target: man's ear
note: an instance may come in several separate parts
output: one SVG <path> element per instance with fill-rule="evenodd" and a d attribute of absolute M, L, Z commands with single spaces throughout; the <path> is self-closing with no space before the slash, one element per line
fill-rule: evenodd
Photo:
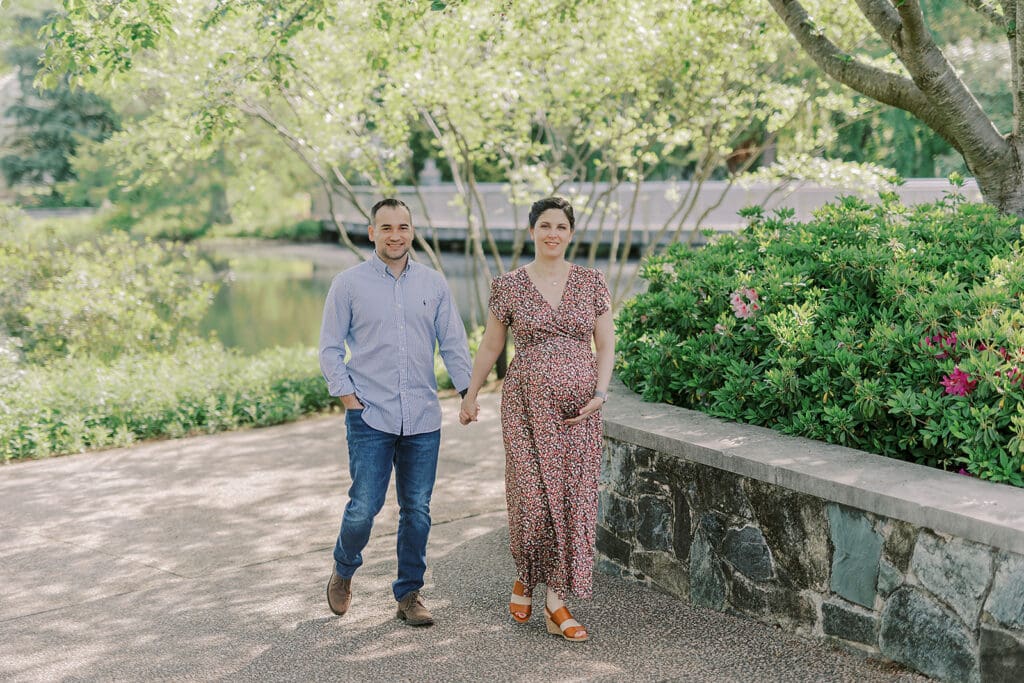
<path fill-rule="evenodd" d="M 371 223 L 367 228 L 368 232 L 368 238 L 371 243 L 374 242 L 374 227 Z"/>

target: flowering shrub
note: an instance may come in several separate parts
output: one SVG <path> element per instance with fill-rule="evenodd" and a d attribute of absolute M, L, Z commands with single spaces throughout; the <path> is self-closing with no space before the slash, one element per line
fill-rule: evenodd
<path fill-rule="evenodd" d="M 618 375 L 644 398 L 697 409 L 723 418 L 773 427 L 778 430 L 1024 487 L 1024 255 L 1021 250 L 1021 220 L 999 215 L 987 205 L 963 203 L 956 195 L 934 204 L 905 207 L 892 195 L 884 195 L 877 206 L 849 197 L 821 209 L 810 223 L 798 223 L 785 210 L 769 217 L 757 209 L 745 212 L 752 222 L 742 233 L 694 250 L 678 244 L 642 266 L 649 289 L 623 306 L 617 321 L 619 344 Z"/>

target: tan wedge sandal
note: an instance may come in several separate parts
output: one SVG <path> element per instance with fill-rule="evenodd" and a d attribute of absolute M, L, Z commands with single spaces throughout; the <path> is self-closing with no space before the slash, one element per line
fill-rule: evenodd
<path fill-rule="evenodd" d="M 564 605 L 553 613 L 548 610 L 545 605 L 545 612 L 547 619 L 547 629 L 550 634 L 559 635 L 565 639 L 572 642 L 582 642 L 589 639 L 589 635 L 586 629 L 582 625 L 576 626 L 562 626 L 573 619 L 572 615 Z"/>
<path fill-rule="evenodd" d="M 522 604 L 510 601 L 509 606 L 510 614 L 515 621 L 519 623 L 527 623 L 532 613 L 532 604 Z M 513 586 L 512 593 L 517 596 L 524 597 L 530 597 L 526 592 L 526 586 L 517 579 Z"/>

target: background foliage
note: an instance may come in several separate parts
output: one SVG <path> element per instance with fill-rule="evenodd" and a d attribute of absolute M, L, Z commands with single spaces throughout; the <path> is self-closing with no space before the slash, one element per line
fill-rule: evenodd
<path fill-rule="evenodd" d="M 851 161 L 869 161 L 886 165 L 905 178 L 928 177 L 944 177 L 954 172 L 969 174 L 963 159 L 946 141 L 907 112 L 876 103 L 858 94 L 853 97 L 858 114 L 837 113 L 831 122 L 837 138 L 823 150 L 826 156 Z M 1009 88 L 1011 63 L 1009 48 L 1000 30 L 961 0 L 923 0 L 921 4 L 936 43 L 941 47 L 981 106 L 991 117 L 998 130 L 1005 132 L 1012 130 L 1013 96 Z M 888 51 L 875 34 L 868 33 L 860 44 L 867 44 L 869 54 L 880 60 Z"/>
<path fill-rule="evenodd" d="M 450 180 L 470 233 L 468 251 L 479 277 L 476 298 L 481 312 L 490 277 L 516 265 L 525 240 L 520 235 L 510 254 L 500 253 L 490 233 L 477 183 L 486 180 L 506 180 L 511 203 L 525 222 L 524 206 L 543 193 L 570 194 L 579 210 L 580 228 L 614 236 L 610 274 L 618 292 L 633 290 L 623 262 L 634 247 L 638 195 L 648 178 L 692 181 L 670 197 L 675 211 L 656 230 L 668 241 L 688 241 L 704 210 L 696 200 L 710 179 L 727 181 L 780 176 L 864 187 L 887 187 L 892 173 L 869 163 L 854 166 L 827 159 L 808 164 L 832 139 L 831 113 L 851 114 L 851 100 L 802 60 L 779 56 L 788 34 L 764 3 L 650 0 L 558 2 L 486 0 L 472 3 L 322 2 L 209 3 L 204 1 L 126 0 L 73 5 L 47 30 L 46 86 L 52 74 L 68 74 L 77 82 L 145 115 L 131 120 L 101 150 L 127 187 L 164 185 L 167 173 L 221 156 L 233 174 L 250 167 L 250 158 L 299 164 L 320 195 L 365 214 L 356 184 L 389 194 L 397 184 L 412 182 L 428 156 Z M 852 31 L 861 30 L 856 14 L 839 8 L 828 16 Z M 420 242 L 420 250 L 441 270 L 430 243 Z M 585 260 L 596 259 L 596 239 Z"/>
<path fill-rule="evenodd" d="M 124 354 L 174 349 L 181 341 L 191 341 L 216 289 L 209 266 L 197 258 L 194 250 L 148 241 L 135 241 L 121 232 L 73 244 L 53 236 L 41 241 L 19 239 L 12 230 L 0 246 L 0 268 L 6 272 L 0 288 L 0 328 L 15 336 L 26 360 L 39 364 L 62 358 L 87 356 L 103 362 Z"/>
<path fill-rule="evenodd" d="M 14 121 L 15 129 L 2 143 L 6 151 L 0 158 L 0 169 L 9 185 L 33 186 L 48 193 L 41 196 L 30 194 L 24 199 L 28 204 L 63 205 L 76 202 L 63 195 L 61 185 L 77 178 L 71 164 L 82 142 L 106 140 L 119 126 L 119 118 L 108 101 L 89 91 L 71 88 L 67 77 L 56 79 L 52 87 L 41 90 L 35 89 L 34 82 L 39 70 L 42 46 L 35 38 L 39 29 L 52 19 L 53 14 L 38 9 L 30 14 L 17 14 L 10 19 L 12 25 L 0 36 L 0 40 L 7 39 L 2 60 L 17 72 L 21 95 L 1 113 Z"/>
<path fill-rule="evenodd" d="M 271 349 L 248 357 L 198 335 L 198 324 L 209 306 L 217 286 L 207 263 L 179 244 L 154 242 L 117 233 L 96 238 L 88 225 L 73 225 L 73 230 L 42 229 L 19 212 L 8 209 L 0 213 L 0 459 L 38 457 L 133 443 L 138 440 L 281 422 L 327 408 L 331 403 L 312 348 Z"/>
<path fill-rule="evenodd" d="M 954 192 L 944 202 L 907 209 L 888 194 L 878 206 L 850 197 L 826 207 L 809 224 L 794 222 L 786 212 L 769 217 L 753 209 L 749 228 L 697 251 L 676 247 L 643 266 L 649 290 L 629 302 L 619 314 L 619 376 L 646 399 L 690 407 L 722 417 L 945 469 L 960 470 L 990 480 L 1024 486 L 1024 312 L 1024 255 L 1021 251 L 1021 220 L 998 215 L 991 206 L 964 203 Z"/>

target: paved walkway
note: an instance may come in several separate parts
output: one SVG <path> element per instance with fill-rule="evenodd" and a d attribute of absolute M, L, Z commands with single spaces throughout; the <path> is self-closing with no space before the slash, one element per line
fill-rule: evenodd
<path fill-rule="evenodd" d="M 532 623 L 518 627 L 507 618 L 506 602 L 513 575 L 507 544 L 502 458 L 495 395 L 484 396 L 481 422 L 466 429 L 456 424 L 457 403 L 445 400 L 446 422 L 434 505 L 425 596 L 439 623 L 431 629 L 413 629 L 395 620 L 390 588 L 395 568 L 396 508 L 392 494 L 364 554 L 367 561 L 355 578 L 353 609 L 344 617 L 334 617 L 325 606 L 324 591 L 347 484 L 342 418 L 333 415 L 277 427 L 145 444 L 135 447 L 0 467 L 0 679 L 7 681 L 94 680 L 437 681 L 733 681 L 745 683 L 779 681 L 916 681 L 924 679 L 754 622 L 688 606 L 649 589 L 597 574 L 595 600 L 574 604 L 576 614 L 592 632 L 591 642 L 571 645 L 546 634 L 538 600 Z"/>

